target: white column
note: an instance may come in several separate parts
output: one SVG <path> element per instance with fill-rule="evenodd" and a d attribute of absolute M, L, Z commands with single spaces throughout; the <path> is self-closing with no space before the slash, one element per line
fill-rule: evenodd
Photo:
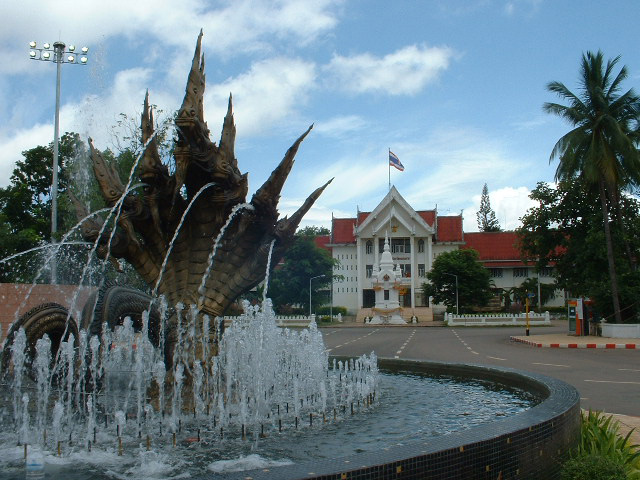
<path fill-rule="evenodd" d="M 427 258 L 425 264 L 426 272 L 430 271 L 432 267 L 433 256 L 432 247 L 432 235 L 431 235 L 427 237 Z"/>
<path fill-rule="evenodd" d="M 377 236 L 374 236 L 372 240 L 374 245 L 374 266 L 379 266 L 379 240 Z"/>
<path fill-rule="evenodd" d="M 362 249 L 362 241 L 360 237 L 356 237 L 356 259 L 357 273 L 357 296 L 358 300 L 357 304 L 359 310 L 363 305 L 363 273 L 364 269 L 362 264 L 364 257 Z"/>
<path fill-rule="evenodd" d="M 415 252 L 416 244 L 414 235 L 410 235 L 410 250 L 411 280 L 411 290 L 410 294 L 411 300 L 411 308 L 415 310 L 415 297 L 416 293 L 415 288 L 415 280 L 417 273 L 417 269 Z"/>

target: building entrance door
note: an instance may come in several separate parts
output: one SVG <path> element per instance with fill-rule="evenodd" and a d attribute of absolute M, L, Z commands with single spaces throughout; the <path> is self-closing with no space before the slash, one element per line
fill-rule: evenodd
<path fill-rule="evenodd" d="M 375 291 L 372 289 L 363 289 L 363 308 L 373 308 L 375 305 Z"/>

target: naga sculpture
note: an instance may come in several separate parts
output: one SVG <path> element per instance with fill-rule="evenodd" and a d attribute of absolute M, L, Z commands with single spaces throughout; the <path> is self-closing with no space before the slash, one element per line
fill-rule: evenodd
<path fill-rule="evenodd" d="M 208 262 L 214 242 L 236 206 L 244 204 L 248 189 L 247 174 L 240 173 L 234 151 L 235 129 L 230 96 L 219 145 L 210 140 L 208 127 L 204 119 L 203 102 L 205 87 L 204 58 L 201 54 L 202 30 L 198 38 L 183 102 L 175 121 L 177 135 L 174 152 L 175 172 L 171 174 L 160 158 L 154 133 L 154 121 L 147 94 L 141 120 L 142 139 L 146 146 L 139 170 L 139 176 L 144 185 L 142 192 L 127 192 L 117 174 L 90 141 L 90 150 L 93 167 L 103 197 L 108 206 L 114 206 L 125 194 L 115 232 L 104 228 L 100 220 L 86 221 L 81 232 L 87 241 L 98 241 L 97 254 L 102 258 L 109 256 L 129 262 L 154 291 L 165 296 L 171 304 L 196 305 L 200 313 L 218 316 L 242 293 L 254 287 L 264 278 L 269 253 L 273 240 L 272 265 L 276 264 L 293 240 L 295 231 L 301 219 L 330 182 L 314 191 L 291 217 L 278 220 L 277 206 L 281 190 L 293 164 L 299 145 L 309 132 L 312 126 L 294 142 L 270 177 L 255 193 L 249 204 L 240 209 L 230 221 L 220 238 L 212 265 Z M 74 203 L 79 219 L 89 214 L 77 199 Z M 186 208 L 200 190 L 211 182 L 198 196 L 179 227 Z M 167 259 L 168 248 L 178 228 L 177 236 Z"/>

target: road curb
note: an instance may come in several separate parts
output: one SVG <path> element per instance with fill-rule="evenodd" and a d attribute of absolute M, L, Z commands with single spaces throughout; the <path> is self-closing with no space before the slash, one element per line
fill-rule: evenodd
<path fill-rule="evenodd" d="M 637 344 L 630 344 L 624 343 L 620 344 L 612 343 L 544 343 L 533 340 L 527 340 L 514 336 L 510 336 L 510 341 L 517 342 L 537 347 L 546 348 L 566 348 L 583 349 L 587 348 L 596 349 L 639 349 Z"/>

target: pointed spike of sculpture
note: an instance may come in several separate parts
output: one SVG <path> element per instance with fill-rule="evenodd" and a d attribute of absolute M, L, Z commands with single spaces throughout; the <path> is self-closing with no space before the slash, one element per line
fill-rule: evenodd
<path fill-rule="evenodd" d="M 108 206 L 113 206 L 124 193 L 124 187 L 118 175 L 114 171 L 113 167 L 105 160 L 101 153 L 94 147 L 92 139 L 89 137 L 90 156 L 93 166 L 94 173 L 99 185 L 101 193 Z"/>
<path fill-rule="evenodd" d="M 156 137 L 152 138 L 155 130 L 154 125 L 153 112 L 149 102 L 149 93 L 147 89 L 144 101 L 143 111 L 141 117 L 141 121 L 142 143 L 144 144 L 151 139 L 144 152 L 141 169 L 140 177 L 143 182 L 150 184 L 156 183 L 156 177 L 162 174 L 162 162 L 158 150 Z"/>
<path fill-rule="evenodd" d="M 288 150 L 280 163 L 271 174 L 269 178 L 254 195 L 252 200 L 252 204 L 263 206 L 268 209 L 275 209 L 277 205 L 280 193 L 291 170 L 299 147 L 302 142 L 314 127 L 313 123 L 294 143 Z"/>
<path fill-rule="evenodd" d="M 177 124 L 182 119 L 188 118 L 197 119 L 204 122 L 203 113 L 203 107 L 202 103 L 205 85 L 205 81 L 203 69 L 204 68 L 203 59 L 201 53 L 201 46 L 203 34 L 202 29 L 198 37 L 190 71 L 188 77 L 187 86 L 185 90 L 185 96 L 177 118 Z"/>
<path fill-rule="evenodd" d="M 301 207 L 289 218 L 285 218 L 279 221 L 277 231 L 280 232 L 288 232 L 285 234 L 293 235 L 303 217 L 310 209 L 326 188 L 332 182 L 334 178 L 332 178 L 322 186 L 316 189 L 305 201 Z"/>
<path fill-rule="evenodd" d="M 225 156 L 228 162 L 237 167 L 237 161 L 235 157 L 234 149 L 236 133 L 236 127 L 234 122 L 232 102 L 232 94 L 230 93 L 229 97 L 227 113 L 224 119 L 219 149 Z"/>

